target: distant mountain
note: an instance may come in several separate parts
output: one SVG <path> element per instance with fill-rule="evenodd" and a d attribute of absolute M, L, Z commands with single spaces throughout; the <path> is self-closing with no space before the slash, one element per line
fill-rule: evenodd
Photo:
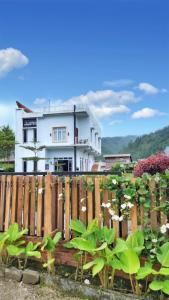
<path fill-rule="evenodd" d="M 160 151 L 164 151 L 169 145 L 169 126 L 167 126 L 167 127 L 149 134 L 144 135 L 136 138 L 134 141 L 130 141 L 128 145 L 123 147 L 124 148 L 119 151 L 122 153 L 131 153 L 133 158 L 135 159 L 144 158 L 156 153 Z"/>
<path fill-rule="evenodd" d="M 128 146 L 129 143 L 134 141 L 135 139 L 136 141 L 137 136 L 131 135 L 127 135 L 129 136 L 121 137 L 103 137 L 102 140 L 102 155 L 107 154 L 117 154 L 121 152 L 122 150 L 123 149 Z"/>

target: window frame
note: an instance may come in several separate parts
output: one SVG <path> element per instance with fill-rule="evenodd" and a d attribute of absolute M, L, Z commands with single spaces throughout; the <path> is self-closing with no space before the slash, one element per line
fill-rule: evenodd
<path fill-rule="evenodd" d="M 52 142 L 55 143 L 59 143 L 57 144 L 62 143 L 67 143 L 67 136 L 68 138 L 67 127 L 65 126 L 56 126 L 52 127 Z M 54 131 L 58 129 L 60 129 L 63 128 L 65 129 L 65 140 L 57 140 L 55 137 Z"/>

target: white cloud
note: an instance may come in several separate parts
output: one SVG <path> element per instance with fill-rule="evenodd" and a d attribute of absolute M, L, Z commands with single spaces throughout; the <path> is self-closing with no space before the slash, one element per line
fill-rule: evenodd
<path fill-rule="evenodd" d="M 142 91 L 146 94 L 151 95 L 159 93 L 160 91 L 158 88 L 149 83 L 143 82 L 141 84 L 140 82 L 137 88 L 141 91 Z"/>
<path fill-rule="evenodd" d="M 129 79 L 121 79 L 119 80 L 115 80 L 105 81 L 102 83 L 106 86 L 109 86 L 117 88 L 122 87 L 128 86 L 133 84 L 134 82 L 133 80 Z"/>
<path fill-rule="evenodd" d="M 116 119 L 118 120 L 111 120 L 113 121 L 109 122 L 109 125 L 118 125 L 124 122 L 122 121 L 124 120 L 120 120 Z"/>
<path fill-rule="evenodd" d="M 71 98 L 66 101 L 69 104 L 92 104 L 96 103 L 98 104 L 106 102 L 113 105 L 125 104 L 129 103 L 138 102 L 139 100 L 140 99 L 136 97 L 134 92 L 132 91 L 121 91 L 117 92 L 112 90 L 99 90 L 97 91 L 90 91 L 85 94 L 80 94 L 82 95 L 76 96 Z"/>
<path fill-rule="evenodd" d="M 38 105 L 48 104 L 46 103 L 48 102 L 49 104 L 49 100 L 48 100 L 45 98 L 36 98 L 33 103 L 33 104 Z"/>
<path fill-rule="evenodd" d="M 0 77 L 3 77 L 7 75 L 12 70 L 21 68 L 27 65 L 29 61 L 29 59 L 19 50 L 12 48 L 7 48 L 5 49 L 1 49 L 0 52 Z"/>
<path fill-rule="evenodd" d="M 161 115 L 164 115 L 164 113 L 163 113 L 158 110 L 146 107 L 147 108 L 144 108 L 140 110 L 133 113 L 132 116 L 133 119 L 150 118 Z"/>
<path fill-rule="evenodd" d="M 115 106 L 103 106 L 105 105 L 98 107 L 93 105 L 91 108 L 92 112 L 93 111 L 97 117 L 102 118 L 110 116 L 116 114 L 128 113 L 130 110 L 127 106 L 123 105 Z"/>

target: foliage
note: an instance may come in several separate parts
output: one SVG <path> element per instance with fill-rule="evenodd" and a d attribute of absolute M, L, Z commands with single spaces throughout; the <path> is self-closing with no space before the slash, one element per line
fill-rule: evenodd
<path fill-rule="evenodd" d="M 0 159 L 8 160 L 10 156 L 14 153 L 15 145 L 15 135 L 11 128 L 8 126 L 3 126 L 0 130 Z"/>
<path fill-rule="evenodd" d="M 138 162 L 134 169 L 134 174 L 136 177 L 140 177 L 145 173 L 147 173 L 153 175 L 157 173 L 164 173 L 168 168 L 169 170 L 169 155 L 158 153 L 158 154 L 151 156 L 145 159 Z"/>
<path fill-rule="evenodd" d="M 56 246 L 61 238 L 61 232 L 57 232 L 54 237 L 53 240 L 51 236 L 45 236 L 43 240 L 41 250 L 44 251 L 44 249 L 47 253 L 47 260 L 43 265 L 44 268 L 47 268 L 49 273 L 53 273 L 55 272 L 54 263 L 55 265 L 54 251 L 56 247 Z"/>
<path fill-rule="evenodd" d="M 129 152 L 123 152 L 123 148 L 127 147 L 129 143 L 135 141 L 135 140 L 137 137 L 138 136 L 128 135 L 130 136 L 120 137 L 103 137 L 102 140 L 102 154 L 116 154 L 121 152 L 122 153 L 131 153 Z"/>
<path fill-rule="evenodd" d="M 36 144 L 39 142 L 32 142 L 33 144 L 33 146 L 19 146 L 21 147 L 32 152 L 33 154 L 33 156 L 27 157 L 23 157 L 24 160 L 29 161 L 33 161 L 37 163 L 39 163 L 37 162 L 41 160 L 45 160 L 48 158 L 43 158 L 38 156 L 39 152 L 43 151 L 46 147 L 45 145 L 39 146 Z M 33 170 L 36 171 L 38 170 Z M 37 169 L 37 166 L 36 167 Z"/>
<path fill-rule="evenodd" d="M 158 152 L 163 152 L 165 149 L 169 144 L 169 126 L 167 126 L 167 127 L 149 134 L 143 135 L 139 137 L 137 137 L 134 141 L 129 143 L 128 146 L 123 148 L 120 152 L 123 153 L 131 153 L 132 156 L 135 160 L 148 157 L 151 155 L 153 155 Z"/>

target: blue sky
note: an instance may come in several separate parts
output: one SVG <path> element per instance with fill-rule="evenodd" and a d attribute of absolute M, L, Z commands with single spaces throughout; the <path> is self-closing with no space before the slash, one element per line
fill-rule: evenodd
<path fill-rule="evenodd" d="M 35 107 L 47 105 L 49 99 L 57 104 L 64 103 L 87 103 L 96 114 L 102 126 L 103 136 L 112 136 L 132 134 L 141 135 L 169 125 L 169 0 L 162 0 L 49 0 L 0 0 L 0 125 L 10 123 L 13 127 L 15 101 L 18 100 L 28 106 Z"/>

